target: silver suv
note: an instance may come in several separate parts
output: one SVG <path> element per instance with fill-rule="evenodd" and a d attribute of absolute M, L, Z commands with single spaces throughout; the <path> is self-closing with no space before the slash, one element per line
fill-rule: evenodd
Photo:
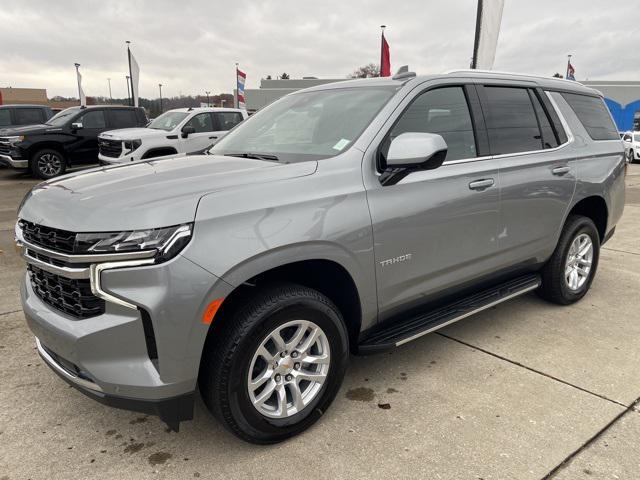
<path fill-rule="evenodd" d="M 394 348 L 491 306 L 533 290 L 551 302 L 566 305 L 583 298 L 592 283 L 598 263 L 600 246 L 610 238 L 623 211 L 625 163 L 622 143 L 600 94 L 575 82 L 511 74 L 459 71 L 431 77 L 406 73 L 387 78 L 346 81 L 292 93 L 252 116 L 213 147 L 209 155 L 146 161 L 69 175 L 37 185 L 23 200 L 14 235 L 28 266 L 22 289 L 23 308 L 41 356 L 58 375 L 91 398 L 116 407 L 157 414 L 172 428 L 192 417 L 196 388 L 209 408 L 235 435 L 254 443 L 275 443 L 305 430 L 326 411 L 340 387 L 350 354 L 368 354 Z"/>

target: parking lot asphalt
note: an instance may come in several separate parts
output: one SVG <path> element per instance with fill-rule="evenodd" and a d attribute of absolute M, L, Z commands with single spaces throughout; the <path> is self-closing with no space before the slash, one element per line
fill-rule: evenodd
<path fill-rule="evenodd" d="M 197 402 L 194 421 L 182 423 L 179 433 L 169 432 L 158 418 L 105 407 L 83 396 L 54 375 L 40 359 L 20 308 L 19 282 L 24 274 L 24 264 L 13 249 L 13 231 L 18 203 L 35 181 L 31 177 L 0 167 L 0 411 L 0 480 L 33 479 L 295 478 L 300 479 L 330 478 L 521 479 L 640 479 L 640 183 L 640 165 L 629 165 L 626 210 L 613 239 L 603 247 L 598 272 L 589 295 L 569 308 L 550 305 L 531 294 L 493 308 L 383 355 L 353 358 L 343 386 L 333 406 L 317 424 L 303 435 L 278 445 L 268 447 L 245 444 L 226 432 L 207 412 L 201 401 Z"/>

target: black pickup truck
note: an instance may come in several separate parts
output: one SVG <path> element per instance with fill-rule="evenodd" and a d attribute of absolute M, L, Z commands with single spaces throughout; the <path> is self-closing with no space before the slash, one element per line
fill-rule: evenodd
<path fill-rule="evenodd" d="M 42 124 L 0 130 L 0 165 L 6 165 L 18 169 L 29 169 L 34 175 L 43 179 L 48 179 L 63 174 L 67 167 L 98 162 L 98 135 L 105 131 L 124 128 L 144 126 L 149 122 L 143 108 L 122 106 L 89 106 L 67 108 Z"/>

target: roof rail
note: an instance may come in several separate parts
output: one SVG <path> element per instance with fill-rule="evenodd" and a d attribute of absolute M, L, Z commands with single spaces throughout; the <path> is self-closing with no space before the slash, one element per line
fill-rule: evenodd
<path fill-rule="evenodd" d="M 540 75 L 525 74 L 521 73 L 500 71 L 489 70 L 469 69 L 455 69 L 453 70 L 445 71 L 444 74 L 465 73 L 490 74 L 496 75 L 515 76 L 540 79 L 551 80 L 559 80 L 568 81 L 581 85 L 583 84 L 579 82 L 574 80 L 569 80 L 564 78 L 552 77 L 544 77 Z"/>

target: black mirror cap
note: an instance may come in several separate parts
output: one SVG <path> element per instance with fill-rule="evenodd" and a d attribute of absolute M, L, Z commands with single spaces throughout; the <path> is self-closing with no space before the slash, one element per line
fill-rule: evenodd
<path fill-rule="evenodd" d="M 388 186 L 396 184 L 412 172 L 437 169 L 444 163 L 448 150 L 444 149 L 435 153 L 422 163 L 407 165 L 403 166 L 399 165 L 391 167 L 385 167 L 379 178 L 381 185 Z"/>
<path fill-rule="evenodd" d="M 195 128 L 192 126 L 184 126 L 181 131 L 182 131 L 182 137 L 187 139 L 188 135 L 192 134 L 196 132 Z"/>

